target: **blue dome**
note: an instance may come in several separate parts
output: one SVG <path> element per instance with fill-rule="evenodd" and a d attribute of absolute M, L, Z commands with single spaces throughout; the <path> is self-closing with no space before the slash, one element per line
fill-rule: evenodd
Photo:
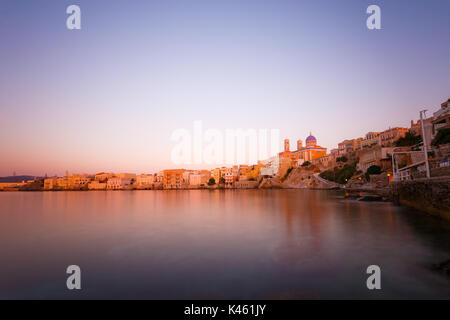
<path fill-rule="evenodd" d="M 314 141 L 318 141 L 317 140 L 314 136 L 311 135 L 306 138 L 306 142 Z"/>

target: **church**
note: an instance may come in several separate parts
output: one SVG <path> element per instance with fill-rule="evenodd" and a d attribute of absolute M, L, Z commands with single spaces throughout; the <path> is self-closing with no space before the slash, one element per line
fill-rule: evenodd
<path fill-rule="evenodd" d="M 310 134 L 306 139 L 305 143 L 305 147 L 302 146 L 302 141 L 300 140 L 297 141 L 297 150 L 292 153 L 294 153 L 298 154 L 299 164 L 300 164 L 306 161 L 310 161 L 310 162 L 315 159 L 317 159 L 326 155 L 327 149 L 318 145 L 317 143 L 317 139 L 310 133 Z"/>
<path fill-rule="evenodd" d="M 297 167 L 301 165 L 307 161 L 311 162 L 312 160 L 320 158 L 326 155 L 327 149 L 322 147 L 317 144 L 317 140 L 311 133 L 306 139 L 306 145 L 304 148 L 301 140 L 297 141 L 297 151 L 290 151 L 289 139 L 284 139 L 284 150 L 278 154 L 279 163 L 278 176 L 283 177 L 290 168 Z"/>

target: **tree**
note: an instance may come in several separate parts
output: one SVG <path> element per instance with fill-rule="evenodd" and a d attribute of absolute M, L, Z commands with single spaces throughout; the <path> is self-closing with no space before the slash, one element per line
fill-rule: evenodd
<path fill-rule="evenodd" d="M 375 174 L 380 174 L 381 172 L 381 167 L 376 165 L 371 165 L 367 170 L 365 174 L 366 180 L 369 181 L 370 179 L 370 175 Z"/>
<path fill-rule="evenodd" d="M 226 178 L 222 177 L 219 179 L 219 183 L 221 184 L 225 184 L 225 179 Z"/>
<path fill-rule="evenodd" d="M 434 146 L 438 146 L 438 145 L 450 143 L 450 128 L 439 129 L 435 137 L 432 141 L 431 144 Z"/>
<path fill-rule="evenodd" d="M 311 162 L 310 161 L 306 161 L 300 166 L 305 167 L 311 165 Z"/>
<path fill-rule="evenodd" d="M 394 145 L 397 147 L 408 146 L 412 146 L 416 145 L 422 141 L 422 139 L 420 135 L 413 135 L 412 133 L 408 132 L 407 131 L 404 137 L 401 137 L 394 142 Z"/>
<path fill-rule="evenodd" d="M 348 158 L 345 156 L 341 156 L 343 157 L 338 157 L 336 160 L 336 162 L 342 162 L 344 163 L 348 161 Z"/>
<path fill-rule="evenodd" d="M 293 169 L 291 166 L 287 171 L 282 180 L 284 181 L 289 175 Z"/>
<path fill-rule="evenodd" d="M 216 183 L 214 178 L 211 177 L 208 182 L 208 185 L 212 186 L 210 185 L 215 185 L 215 183 Z"/>

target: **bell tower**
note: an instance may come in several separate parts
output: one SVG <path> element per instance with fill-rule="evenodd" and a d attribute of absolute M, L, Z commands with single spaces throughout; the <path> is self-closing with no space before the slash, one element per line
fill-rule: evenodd
<path fill-rule="evenodd" d="M 285 139 L 284 142 L 284 150 L 285 152 L 290 151 L 289 139 Z"/>

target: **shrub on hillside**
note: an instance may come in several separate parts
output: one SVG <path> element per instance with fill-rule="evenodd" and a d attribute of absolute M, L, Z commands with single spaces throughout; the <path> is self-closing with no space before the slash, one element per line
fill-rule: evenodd
<path fill-rule="evenodd" d="M 438 145 L 450 143 L 450 128 L 447 128 L 443 129 L 439 129 L 435 137 L 432 141 L 431 144 L 434 146 L 438 146 Z"/>
<path fill-rule="evenodd" d="M 376 165 L 373 165 L 369 167 L 366 172 L 365 175 L 366 180 L 369 181 L 370 179 L 370 175 L 375 174 L 380 174 L 382 172 L 380 167 Z"/>
<path fill-rule="evenodd" d="M 356 173 L 356 162 L 355 162 L 351 164 L 345 164 L 343 168 L 336 167 L 332 170 L 327 170 L 321 173 L 320 174 L 319 176 L 324 179 L 342 184 L 346 184 L 349 179 Z"/>

